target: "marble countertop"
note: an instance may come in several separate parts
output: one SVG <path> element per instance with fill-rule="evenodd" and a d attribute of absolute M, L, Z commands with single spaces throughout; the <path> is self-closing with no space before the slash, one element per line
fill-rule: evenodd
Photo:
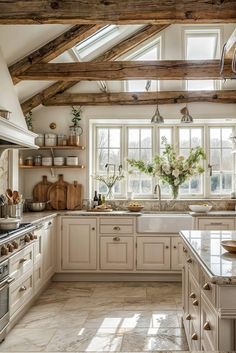
<path fill-rule="evenodd" d="M 219 216 L 229 217 L 231 216 L 236 217 L 236 211 L 232 210 L 223 210 L 219 211 L 212 211 L 207 213 L 203 213 L 189 212 L 190 215 L 194 217 L 221 217 Z"/>
<path fill-rule="evenodd" d="M 221 245 L 221 240 L 236 240 L 236 231 L 194 231 L 181 231 L 180 234 L 184 242 L 190 249 L 195 255 L 198 261 L 208 274 L 210 276 L 212 283 L 221 284 L 236 284 L 236 254 L 231 254 L 226 251 Z"/>

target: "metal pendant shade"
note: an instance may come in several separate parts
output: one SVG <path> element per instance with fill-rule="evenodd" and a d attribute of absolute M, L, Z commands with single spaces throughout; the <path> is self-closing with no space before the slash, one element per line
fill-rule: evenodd
<path fill-rule="evenodd" d="M 164 119 L 160 114 L 158 107 L 158 106 L 157 104 L 156 110 L 154 114 L 151 119 L 151 123 L 156 124 L 162 124 L 164 123 Z"/>
<path fill-rule="evenodd" d="M 187 107 L 186 105 L 184 108 L 180 110 L 181 114 L 183 114 L 181 119 L 181 123 L 193 123 L 193 119 L 189 112 L 188 108 Z"/>

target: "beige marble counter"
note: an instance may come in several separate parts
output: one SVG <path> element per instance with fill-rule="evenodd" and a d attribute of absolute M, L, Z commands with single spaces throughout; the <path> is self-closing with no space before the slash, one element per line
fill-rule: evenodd
<path fill-rule="evenodd" d="M 222 217 L 220 216 L 227 217 L 236 217 L 236 211 L 232 210 L 223 210 L 221 211 L 212 211 L 207 213 L 203 213 L 189 212 L 190 215 L 194 217 Z"/>

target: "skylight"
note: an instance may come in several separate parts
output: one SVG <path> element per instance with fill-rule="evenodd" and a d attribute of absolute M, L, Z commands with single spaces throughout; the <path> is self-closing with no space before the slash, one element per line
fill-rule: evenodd
<path fill-rule="evenodd" d="M 193 30 L 185 32 L 185 59 L 190 60 L 210 60 L 214 59 L 218 56 L 219 40 L 219 30 L 213 30 Z M 186 90 L 214 90 L 216 85 L 214 80 L 188 80 L 186 84 Z"/>

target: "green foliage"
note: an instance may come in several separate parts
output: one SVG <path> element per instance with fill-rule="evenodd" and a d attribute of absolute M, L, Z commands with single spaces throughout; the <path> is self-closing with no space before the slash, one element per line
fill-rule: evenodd
<path fill-rule="evenodd" d="M 28 128 L 31 132 L 33 130 L 33 126 L 32 121 L 33 115 L 32 111 L 29 111 L 25 116 L 25 120 Z"/>
<path fill-rule="evenodd" d="M 80 119 L 81 121 L 81 115 L 82 111 L 81 107 L 75 108 L 73 105 L 72 108 L 71 114 L 73 115 L 72 122 L 74 126 L 78 126 L 79 124 Z"/>

